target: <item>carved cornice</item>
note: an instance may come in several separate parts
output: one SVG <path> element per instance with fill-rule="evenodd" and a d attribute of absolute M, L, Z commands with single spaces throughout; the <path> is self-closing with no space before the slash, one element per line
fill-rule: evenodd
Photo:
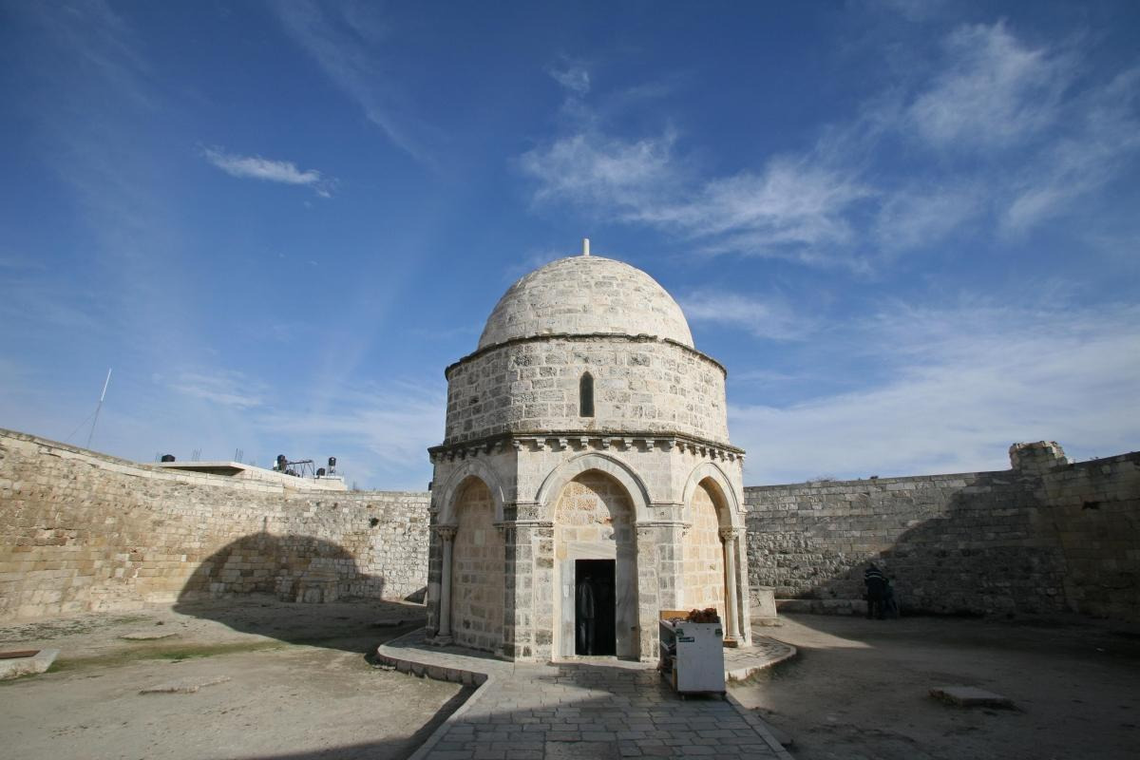
<path fill-rule="evenodd" d="M 676 432 L 652 432 L 644 431 L 617 433 L 578 430 L 551 432 L 512 432 L 470 440 L 435 446 L 428 449 L 430 459 L 434 463 L 467 459 L 512 450 L 516 452 L 565 451 L 653 451 L 689 453 L 708 460 L 731 461 L 744 461 L 745 453 L 742 449 L 731 445 Z"/>

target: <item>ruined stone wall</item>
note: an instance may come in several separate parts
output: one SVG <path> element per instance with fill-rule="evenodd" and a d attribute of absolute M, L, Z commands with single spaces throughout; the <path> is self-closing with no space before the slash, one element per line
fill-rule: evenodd
<path fill-rule="evenodd" d="M 775 587 L 776 597 L 820 600 L 810 606 L 823 611 L 861 610 L 862 587 L 862 572 L 868 561 L 876 561 L 892 577 L 903 608 L 944 613 L 1054 613 L 1067 610 L 1126 619 L 1140 619 L 1140 453 L 1069 465 L 1055 444 L 1030 444 L 1010 451 L 1017 468 L 1008 471 L 746 488 L 750 585 Z"/>
<path fill-rule="evenodd" d="M 170 602 L 199 595 L 264 592 L 299 601 L 324 601 L 351 596 L 402 598 L 424 589 L 427 573 L 428 493 L 365 492 L 341 493 L 298 490 L 280 485 L 193 473 L 165 471 L 15 432 L 0 430 L 0 620 L 82 611 L 131 609 L 148 602 Z"/>
<path fill-rule="evenodd" d="M 1140 621 L 1140 454 L 1133 453 L 1084 463 L 1051 471 L 1042 478 L 1044 500 L 1066 562 L 1064 589 L 1066 601 L 1072 609 L 1100 616 Z"/>

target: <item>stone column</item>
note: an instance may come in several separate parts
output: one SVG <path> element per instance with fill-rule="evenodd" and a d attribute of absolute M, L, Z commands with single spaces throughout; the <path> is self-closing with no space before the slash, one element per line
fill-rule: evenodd
<path fill-rule="evenodd" d="M 453 542 L 458 526 L 440 525 L 434 528 L 441 539 L 443 548 L 441 568 L 441 586 L 438 630 L 434 639 L 435 643 L 443 645 L 451 643 L 450 618 L 451 587 L 452 581 L 452 562 Z"/>
<path fill-rule="evenodd" d="M 629 560 L 635 564 L 634 571 L 637 575 L 637 610 L 638 656 L 641 662 L 655 662 L 659 656 L 659 631 L 658 614 L 661 607 L 660 602 L 661 586 L 658 571 L 658 557 L 661 544 L 659 535 L 660 529 L 656 523 L 638 523 L 636 527 L 636 552 Z"/>
<path fill-rule="evenodd" d="M 725 606 L 726 617 L 725 644 L 731 647 L 739 646 L 738 603 L 738 587 L 736 564 L 736 546 L 739 529 L 731 528 L 720 528 L 719 534 L 723 542 L 726 583 Z"/>

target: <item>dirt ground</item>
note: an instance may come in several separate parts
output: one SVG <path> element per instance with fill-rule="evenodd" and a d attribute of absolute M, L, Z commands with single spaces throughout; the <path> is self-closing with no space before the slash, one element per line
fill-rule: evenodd
<path fill-rule="evenodd" d="M 251 597 L 231 602 L 180 605 L 121 614 L 87 615 L 34 623 L 0 626 L 0 650 L 59 648 L 62 653 L 49 673 L 0 683 L 0 756 L 29 759 L 63 758 L 177 760 L 276 758 L 332 760 L 406 758 L 442 720 L 465 700 L 468 692 L 461 687 L 374 668 L 365 657 L 380 643 L 423 624 L 423 607 L 409 604 L 364 602 L 311 605 L 281 603 L 270 597 Z M 149 637 L 128 641 L 128 635 Z"/>
<path fill-rule="evenodd" d="M 796 615 L 783 617 L 783 625 L 763 632 L 799 647 L 800 656 L 733 688 L 732 694 L 794 740 L 790 749 L 797 760 L 888 760 L 963 759 L 1043 760 L 1067 758 L 1129 759 L 1140 757 L 1140 637 L 1135 626 L 1073 619 L 1065 622 L 972 620 L 952 618 L 909 618 L 882 621 L 853 617 Z M 980 687 L 1015 700 L 1016 710 L 953 707 L 928 696 L 931 686 L 964 685 Z"/>

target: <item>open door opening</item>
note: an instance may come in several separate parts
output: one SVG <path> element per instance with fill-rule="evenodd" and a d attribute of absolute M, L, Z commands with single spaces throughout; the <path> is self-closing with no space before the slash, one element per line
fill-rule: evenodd
<path fill-rule="evenodd" d="M 575 560 L 575 655 L 612 655 L 616 654 L 615 560 Z"/>

